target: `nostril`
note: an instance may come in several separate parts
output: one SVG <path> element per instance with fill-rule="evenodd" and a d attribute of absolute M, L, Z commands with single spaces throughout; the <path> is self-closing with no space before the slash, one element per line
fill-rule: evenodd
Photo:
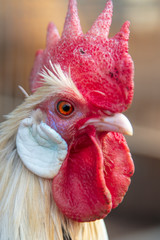
<path fill-rule="evenodd" d="M 113 116 L 114 114 L 114 113 L 108 110 L 103 110 L 104 113 L 109 116 Z"/>

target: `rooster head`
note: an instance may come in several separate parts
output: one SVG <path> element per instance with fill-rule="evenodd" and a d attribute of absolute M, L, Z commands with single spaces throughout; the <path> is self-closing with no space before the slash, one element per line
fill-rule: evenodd
<path fill-rule="evenodd" d="M 67 217 L 73 220 L 82 222 L 87 221 L 93 221 L 104 217 L 121 202 L 127 190 L 130 183 L 130 177 L 133 175 L 134 167 L 130 152 L 123 134 L 127 134 L 132 135 L 132 127 L 128 120 L 122 113 L 128 108 L 132 101 L 133 93 L 133 63 L 128 51 L 129 27 L 129 22 L 125 22 L 120 31 L 112 38 L 108 38 L 112 15 L 112 1 L 108 0 L 105 8 L 88 32 L 84 35 L 82 32 L 77 11 L 76 0 L 70 0 L 67 14 L 61 39 L 57 30 L 53 23 L 49 23 L 47 35 L 47 45 L 45 50 L 39 50 L 36 55 L 35 63 L 30 78 L 30 84 L 32 92 L 35 92 L 43 86 L 43 80 L 53 85 L 55 92 L 44 101 L 36 107 L 46 114 L 44 123 L 47 127 L 43 126 L 38 130 L 41 137 L 44 133 L 50 136 L 56 134 L 56 138 L 49 137 L 54 141 L 56 140 L 57 146 L 64 145 L 60 148 L 56 148 L 60 153 L 64 150 L 61 159 L 61 163 L 55 174 L 48 175 L 52 180 L 53 197 L 60 211 Z M 48 155 L 42 157 L 44 160 Z M 31 122 L 25 124 L 31 124 Z"/>

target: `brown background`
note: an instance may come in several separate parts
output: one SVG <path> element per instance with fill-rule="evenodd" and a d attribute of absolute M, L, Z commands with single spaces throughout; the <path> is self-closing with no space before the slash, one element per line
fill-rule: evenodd
<path fill-rule="evenodd" d="M 135 160 L 136 167 L 136 171 L 130 190 L 121 206 L 110 215 L 107 219 L 108 228 L 111 240 L 118 239 L 143 239 L 146 235 L 153 239 L 159 239 L 156 234 L 160 232 L 158 227 L 146 234 L 146 227 L 158 226 L 160 222 L 160 195 L 159 191 L 160 179 L 160 79 L 160 0 L 113 0 L 114 8 L 113 23 L 111 28 L 110 37 L 117 32 L 125 20 L 131 20 L 130 53 L 135 61 L 135 94 L 132 106 L 127 113 L 134 127 L 134 136 L 128 138 L 128 142 Z M 54 21 L 58 28 L 60 33 L 62 32 L 68 1 L 64 0 L 0 0 L 0 121 L 4 120 L 3 115 L 9 113 L 15 106 L 23 101 L 23 96 L 18 87 L 19 84 L 29 93 L 28 80 L 33 63 L 36 50 L 45 47 L 46 28 L 49 21 Z M 78 6 L 82 27 L 85 33 L 89 29 L 94 21 L 105 6 L 105 0 L 78 0 Z"/>

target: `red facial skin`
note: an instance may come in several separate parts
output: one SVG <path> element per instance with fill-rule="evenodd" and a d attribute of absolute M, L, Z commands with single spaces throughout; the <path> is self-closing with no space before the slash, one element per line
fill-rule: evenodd
<path fill-rule="evenodd" d="M 87 34 L 83 35 L 78 18 L 75 0 L 70 0 L 63 33 L 61 39 L 56 28 L 52 23 L 48 26 L 47 41 L 47 46 L 45 50 L 39 50 L 37 53 L 34 66 L 30 78 L 30 83 L 32 92 L 42 85 L 41 79 L 38 73 L 46 66 L 51 72 L 52 70 L 49 60 L 54 64 L 59 64 L 65 73 L 71 72 L 71 77 L 84 99 L 83 103 L 74 97 L 65 96 L 55 96 L 39 106 L 47 115 L 46 123 L 57 131 L 68 144 L 68 154 L 61 167 L 58 173 L 53 180 L 53 198 L 61 212 L 67 217 L 73 220 L 82 222 L 89 221 L 93 221 L 104 217 L 115 207 L 121 202 L 130 184 L 130 178 L 134 171 L 134 165 L 126 142 L 122 134 L 111 132 L 97 132 L 94 126 L 89 126 L 80 131 L 79 127 L 84 124 L 86 120 L 103 115 L 103 111 L 107 110 L 113 113 L 119 113 L 125 111 L 132 102 L 133 94 L 133 62 L 128 52 L 129 22 L 124 23 L 120 31 L 112 38 L 108 39 L 109 28 L 111 23 L 112 11 L 112 4 L 111 0 L 108 1 L 104 10 L 100 15 Z M 75 111 L 70 117 L 66 118 L 60 116 L 56 109 L 57 100 L 67 100 L 75 105 Z"/>

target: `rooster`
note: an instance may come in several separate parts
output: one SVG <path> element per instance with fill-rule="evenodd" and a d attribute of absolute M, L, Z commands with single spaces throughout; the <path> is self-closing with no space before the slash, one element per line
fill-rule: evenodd
<path fill-rule="evenodd" d="M 112 15 L 112 1 L 108 0 L 104 10 L 99 16 L 89 31 L 84 36 L 82 32 L 78 16 L 76 0 L 70 0 L 67 14 L 61 39 L 54 24 L 50 23 L 48 27 L 46 49 L 37 51 L 34 65 L 30 77 L 31 95 L 26 97 L 24 102 L 14 110 L 0 126 L 0 240 L 25 240 L 29 239 L 56 240 L 68 239 L 77 240 L 108 240 L 103 220 L 106 215 L 122 201 L 130 183 L 130 178 L 133 174 L 134 167 L 130 152 L 123 134 L 132 135 L 132 127 L 128 119 L 122 113 L 131 105 L 133 94 L 133 62 L 128 52 L 129 22 L 125 22 L 120 31 L 112 38 L 108 38 Z"/>

